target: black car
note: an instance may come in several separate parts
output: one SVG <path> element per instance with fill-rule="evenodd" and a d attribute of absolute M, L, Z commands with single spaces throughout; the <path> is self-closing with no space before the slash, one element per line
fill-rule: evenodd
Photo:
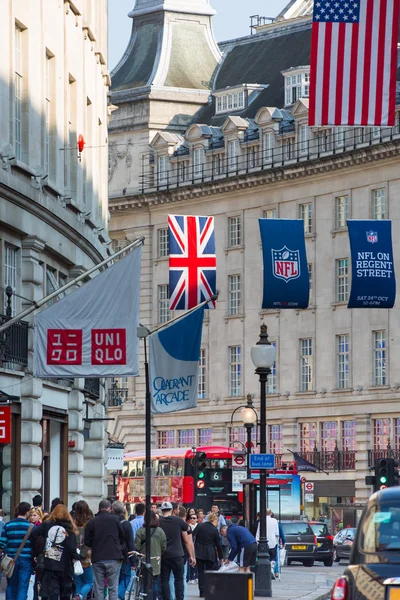
<path fill-rule="evenodd" d="M 314 563 L 317 542 L 316 537 L 311 527 L 308 522 L 300 521 L 283 521 L 281 523 L 285 537 L 287 564 L 289 565 L 293 562 L 300 562 L 307 567 L 312 567 Z"/>
<path fill-rule="evenodd" d="M 316 554 L 315 560 L 323 562 L 325 566 L 329 567 L 333 565 L 333 537 L 330 533 L 328 528 L 326 524 L 322 522 L 311 521 L 309 523 L 317 539 L 317 543 Z"/>
<path fill-rule="evenodd" d="M 333 561 L 339 563 L 341 559 L 349 559 L 353 543 L 355 538 L 356 532 L 356 528 L 345 528 L 336 535 L 333 540 Z"/>
<path fill-rule="evenodd" d="M 331 594 L 331 600 L 400 600 L 400 485 L 382 490 L 371 496 L 363 512 L 351 550 L 349 566 L 344 570 L 344 575 L 336 581 Z"/>

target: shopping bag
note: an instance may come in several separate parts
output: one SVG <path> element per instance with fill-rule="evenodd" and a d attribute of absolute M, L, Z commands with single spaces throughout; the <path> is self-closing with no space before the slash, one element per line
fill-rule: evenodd
<path fill-rule="evenodd" d="M 239 570 L 239 566 L 236 562 L 232 561 L 227 564 L 223 564 L 218 571 L 219 572 L 231 573 L 236 572 Z"/>
<path fill-rule="evenodd" d="M 282 547 L 279 552 L 279 559 L 280 567 L 286 566 L 286 548 L 284 547 Z"/>

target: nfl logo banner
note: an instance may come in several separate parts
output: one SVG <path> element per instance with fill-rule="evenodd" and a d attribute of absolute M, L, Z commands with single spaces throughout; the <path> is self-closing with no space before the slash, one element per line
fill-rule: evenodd
<path fill-rule="evenodd" d="M 98 377 L 137 376 L 139 371 L 138 360 L 138 345 L 137 328 L 139 323 L 141 245 L 131 251 L 128 255 L 52 306 L 36 315 L 34 321 L 34 375 L 38 377 Z"/>
<path fill-rule="evenodd" d="M 309 277 L 306 254 L 304 232 L 304 222 L 300 220 L 274 219 L 259 219 L 264 265 L 264 286 L 262 308 L 297 309 L 304 309 L 308 307 L 309 299 Z"/>
<path fill-rule="evenodd" d="M 149 367 L 150 385 L 153 413 L 168 413 L 197 407 L 198 387 L 198 371 L 200 355 L 202 329 L 205 305 L 203 305 L 149 336 Z"/>
<path fill-rule="evenodd" d="M 216 294 L 216 261 L 214 223 L 214 217 L 202 216 L 180 216 L 168 215 L 169 237 L 169 276 L 170 310 L 187 310 L 195 307 L 212 296 Z M 211 301 L 207 307 L 215 308 L 215 301 Z"/>
<path fill-rule="evenodd" d="M 352 268 L 352 280 L 351 291 L 347 308 L 392 308 L 395 302 L 396 292 L 396 286 L 392 242 L 392 226 L 390 220 L 347 220 L 350 241 Z"/>

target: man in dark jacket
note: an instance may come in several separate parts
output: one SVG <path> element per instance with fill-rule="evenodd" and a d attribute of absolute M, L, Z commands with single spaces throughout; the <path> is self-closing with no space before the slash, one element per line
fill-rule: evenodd
<path fill-rule="evenodd" d="M 124 515 L 125 507 L 121 501 L 117 500 L 112 503 L 112 513 L 116 515 L 119 519 L 125 536 L 125 542 L 123 548 L 123 561 L 121 567 L 119 579 L 118 594 L 119 600 L 125 600 L 125 595 L 131 580 L 132 570 L 132 566 L 130 558 L 128 554 L 135 550 L 132 528 L 130 522 L 126 520 Z"/>
<path fill-rule="evenodd" d="M 204 598 L 204 574 L 205 570 L 215 570 L 217 566 L 217 558 L 222 561 L 223 555 L 221 540 L 220 536 L 218 532 L 219 519 L 217 513 L 209 513 L 207 521 L 197 526 L 196 531 L 195 550 L 196 562 L 198 569 L 198 574 L 199 596 Z"/>
<path fill-rule="evenodd" d="M 102 500 L 99 505 L 99 511 L 97 515 L 87 523 L 85 530 L 84 544 L 92 549 L 92 561 L 94 576 L 94 600 L 104 600 L 105 579 L 108 580 L 109 600 L 118 600 L 118 587 L 120 570 L 123 557 L 123 549 L 125 542 L 125 536 L 118 516 L 111 514 L 111 503 L 107 500 Z"/>

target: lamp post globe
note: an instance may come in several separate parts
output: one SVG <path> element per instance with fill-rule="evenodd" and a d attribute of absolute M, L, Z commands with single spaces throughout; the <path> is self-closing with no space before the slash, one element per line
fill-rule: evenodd
<path fill-rule="evenodd" d="M 241 418 L 245 426 L 246 425 L 253 425 L 256 423 L 257 419 L 257 415 L 254 410 L 253 408 L 246 406 L 241 409 Z"/>
<path fill-rule="evenodd" d="M 260 384 L 260 453 L 265 454 L 267 450 L 266 423 L 266 386 L 268 377 L 276 358 L 276 349 L 268 340 L 267 326 L 263 323 L 260 328 L 260 338 L 256 345 L 252 346 L 251 351 L 251 358 L 255 368 L 255 373 L 259 376 Z M 266 597 L 272 597 L 271 574 L 271 564 L 269 558 L 269 550 L 267 538 L 266 521 L 266 473 L 265 469 L 260 469 L 260 515 L 258 557 L 256 571 L 255 592 L 255 596 Z"/>

